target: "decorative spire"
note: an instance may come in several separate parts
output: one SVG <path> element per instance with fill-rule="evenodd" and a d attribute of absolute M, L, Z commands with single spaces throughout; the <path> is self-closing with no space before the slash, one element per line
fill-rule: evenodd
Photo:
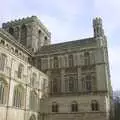
<path fill-rule="evenodd" d="M 104 30 L 102 26 L 102 19 L 99 17 L 95 17 L 97 18 L 93 19 L 93 25 L 94 33 L 94 37 L 104 37 Z"/>

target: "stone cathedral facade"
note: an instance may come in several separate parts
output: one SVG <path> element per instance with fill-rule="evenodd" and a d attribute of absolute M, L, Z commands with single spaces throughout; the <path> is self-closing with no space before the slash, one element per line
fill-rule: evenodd
<path fill-rule="evenodd" d="M 93 21 L 93 29 L 94 33 L 93 37 L 61 43 L 55 44 L 51 44 L 51 33 L 47 29 L 40 21 L 35 15 L 31 17 L 25 18 L 17 20 L 2 24 L 2 28 L 0 30 L 0 120 L 66 120 L 109 120 L 110 116 L 111 104 L 112 90 L 111 86 L 108 56 L 107 40 L 102 26 L 102 22 L 101 18 L 95 18 Z"/>

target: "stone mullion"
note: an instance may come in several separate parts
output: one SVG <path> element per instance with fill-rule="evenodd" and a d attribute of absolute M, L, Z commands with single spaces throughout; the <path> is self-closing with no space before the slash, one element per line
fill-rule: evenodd
<path fill-rule="evenodd" d="M 4 102 L 3 100 L 3 104 L 6 104 L 6 100 L 7 92 L 7 87 L 8 86 L 4 85 L 4 92 L 3 96 L 4 94 L 3 98 Z"/>
<path fill-rule="evenodd" d="M 23 94 L 21 90 L 20 93 L 20 107 L 22 107 L 23 98 L 22 95 Z"/>
<path fill-rule="evenodd" d="M 65 72 L 64 69 L 61 69 L 61 92 L 63 92 L 64 94 L 65 90 L 65 81 L 64 76 Z"/>
<path fill-rule="evenodd" d="M 20 93 L 18 89 L 18 91 L 17 102 L 17 107 L 19 107 L 20 103 Z"/>
<path fill-rule="evenodd" d="M 44 44 L 44 33 L 41 32 L 40 39 L 40 46 L 43 46 Z"/>
<path fill-rule="evenodd" d="M 15 108 L 18 104 L 18 99 L 17 101 L 18 97 L 18 89 L 16 89 L 16 93 L 15 100 L 16 101 Z"/>
<path fill-rule="evenodd" d="M 82 79 L 81 68 L 80 67 L 76 68 L 79 69 L 77 71 L 78 75 L 77 73 L 78 77 L 78 91 L 81 92 L 82 90 L 82 84 L 81 77 Z"/>
<path fill-rule="evenodd" d="M 78 57 L 76 52 L 74 55 L 73 53 L 73 66 L 77 66 L 78 64 Z"/>
<path fill-rule="evenodd" d="M 77 92 L 78 92 L 78 73 L 77 75 L 75 74 L 73 75 L 74 81 L 74 91 Z"/>
<path fill-rule="evenodd" d="M 1 93 L 1 100 L 2 98 L 1 102 L 3 105 L 4 101 L 4 88 L 2 84 L 2 93 L 1 91 L 2 95 Z"/>
<path fill-rule="evenodd" d="M 50 69 L 50 57 L 48 57 L 48 69 Z"/>
<path fill-rule="evenodd" d="M 16 93 L 16 91 L 14 91 L 14 92 L 13 96 L 14 94 L 13 99 L 13 106 L 16 105 L 15 97 Z"/>
<path fill-rule="evenodd" d="M 64 67 L 68 67 L 68 55 L 65 55 L 64 58 Z"/>
<path fill-rule="evenodd" d="M 15 108 L 17 105 L 17 95 L 18 97 L 17 92 L 17 88 L 15 91 Z"/>

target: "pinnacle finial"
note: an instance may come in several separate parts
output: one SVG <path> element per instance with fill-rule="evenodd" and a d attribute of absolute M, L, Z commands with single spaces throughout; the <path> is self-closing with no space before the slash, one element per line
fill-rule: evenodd
<path fill-rule="evenodd" d="M 95 17 L 97 18 L 93 19 L 93 25 L 94 33 L 94 37 L 103 37 L 104 35 L 104 30 L 102 24 L 102 19 L 99 17 Z"/>

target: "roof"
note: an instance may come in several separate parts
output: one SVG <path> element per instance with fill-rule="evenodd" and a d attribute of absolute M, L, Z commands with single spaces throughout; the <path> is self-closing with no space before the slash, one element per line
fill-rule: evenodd
<path fill-rule="evenodd" d="M 37 54 L 37 55 L 54 52 L 60 51 L 64 50 L 62 51 L 66 50 L 78 47 L 84 47 L 90 45 L 96 44 L 96 41 L 93 37 L 91 38 L 82 39 L 78 40 L 72 41 L 61 43 L 49 45 L 41 47 L 41 48 Z"/>

